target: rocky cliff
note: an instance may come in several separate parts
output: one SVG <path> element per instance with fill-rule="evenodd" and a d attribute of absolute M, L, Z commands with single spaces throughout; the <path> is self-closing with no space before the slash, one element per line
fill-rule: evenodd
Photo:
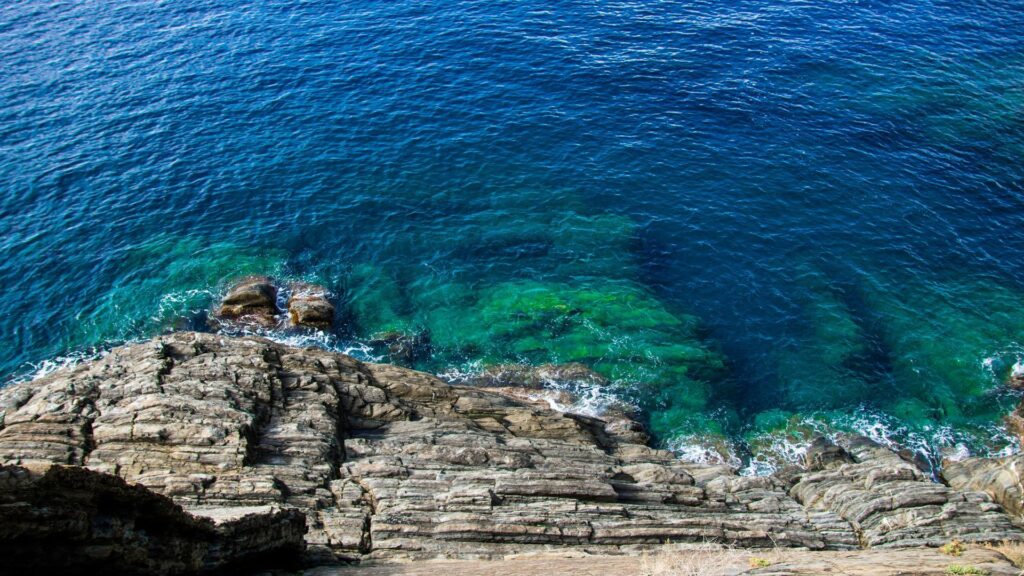
<path fill-rule="evenodd" d="M 273 506 L 228 508 L 202 515 L 189 514 L 170 500 L 138 485 L 130 485 L 118 477 L 94 472 L 82 467 L 50 465 L 27 467 L 0 465 L 0 555 L 3 559 L 3 573 L 26 572 L 33 569 L 49 573 L 72 574 L 95 574 L 101 566 L 104 574 L 166 574 L 200 572 L 228 566 L 237 561 L 269 553 L 292 555 L 302 550 L 305 519 L 301 511 Z"/>
<path fill-rule="evenodd" d="M 182 332 L 115 349 L 100 359 L 0 390 L 0 460 L 8 477 L 33 476 L 24 469 L 62 464 L 41 478 L 80 473 L 116 492 L 132 492 L 130 512 L 116 511 L 118 522 L 142 524 L 157 509 L 179 533 L 202 534 L 204 545 L 177 544 L 196 560 L 158 572 L 168 573 L 215 567 L 259 551 L 300 546 L 301 533 L 290 522 L 304 517 L 306 560 L 485 557 L 565 545 L 597 553 L 623 552 L 661 543 L 713 540 L 737 545 L 845 549 L 940 545 L 954 538 L 968 542 L 1024 539 L 1024 533 L 997 502 L 985 481 L 934 483 L 912 463 L 865 439 L 851 438 L 840 447 L 821 442 L 812 450 L 808 468 L 773 477 L 738 477 L 728 468 L 678 462 L 671 453 L 649 448 L 629 422 L 602 420 L 557 412 L 518 397 L 513 389 L 498 391 L 448 385 L 429 375 L 388 365 L 369 364 L 323 350 L 293 348 L 258 338 Z M 22 511 L 22 525 L 29 525 L 45 494 L 60 493 L 60 482 L 43 488 L 9 492 L 3 501 Z M 3 546 L 44 546 L 59 533 L 45 530 L 0 531 Z M 69 554 L 92 545 L 104 508 L 98 504 L 66 547 Z M 162 540 L 124 530 L 123 538 L 103 541 L 125 550 L 105 557 L 120 561 L 144 543 Z M 252 527 L 243 546 L 222 544 L 237 528 L 203 519 L 241 517 Z M 50 559 L 25 553 L 17 558 L 26 565 Z M 40 527 L 52 521 L 40 514 Z"/>

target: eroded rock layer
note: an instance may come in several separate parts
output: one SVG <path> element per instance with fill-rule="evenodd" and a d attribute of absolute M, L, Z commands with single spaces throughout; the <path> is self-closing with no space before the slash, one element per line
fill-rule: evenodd
<path fill-rule="evenodd" d="M 944 463 L 943 476 L 950 486 L 962 490 L 984 492 L 1011 514 L 1018 518 L 1024 517 L 1024 453 L 998 458 L 970 458 L 959 461 L 948 461 Z"/>
<path fill-rule="evenodd" d="M 79 467 L 46 465 L 36 467 L 0 466 L 0 554 L 4 573 L 29 573 L 94 574 L 100 566 L 102 573 L 150 574 L 155 575 L 190 573 L 218 569 L 253 556 L 273 552 L 293 555 L 303 549 L 304 517 L 299 510 L 268 507 L 223 509 L 210 516 L 200 516 L 187 513 L 169 499 L 139 486 L 127 485 L 123 479 Z"/>
<path fill-rule="evenodd" d="M 998 505 L 986 494 L 973 491 L 960 491 L 933 481 L 919 468 L 893 452 L 865 438 L 859 437 L 848 440 L 849 460 L 834 455 L 828 459 L 817 458 L 813 452 L 809 455 L 820 464 L 798 477 L 790 493 L 807 508 L 833 512 L 851 524 L 865 547 L 941 546 L 952 538 L 964 541 L 992 541 L 1020 539 L 1020 531 Z"/>
<path fill-rule="evenodd" d="M 735 476 L 729 468 L 681 463 L 670 454 L 638 443 L 636 430 L 596 419 L 557 412 L 500 392 L 448 385 L 431 376 L 394 366 L 362 363 L 341 354 L 283 346 L 264 339 L 180 333 L 117 349 L 97 360 L 0 391 L 0 461 L 11 464 L 62 463 L 113 474 L 167 496 L 191 512 L 208 514 L 233 507 L 272 505 L 295 508 L 306 515 L 308 550 L 317 558 L 377 558 L 497 555 L 559 545 L 606 553 L 661 543 L 712 540 L 738 545 L 849 549 L 863 546 L 934 545 L 953 537 L 977 541 L 1024 537 L 987 495 L 935 484 L 891 452 L 865 442 L 854 443 L 847 458 L 830 458 L 830 467 L 785 479 Z"/>

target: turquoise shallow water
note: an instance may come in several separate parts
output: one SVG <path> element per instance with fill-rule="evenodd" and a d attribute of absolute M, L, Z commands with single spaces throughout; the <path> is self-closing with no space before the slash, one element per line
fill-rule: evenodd
<path fill-rule="evenodd" d="M 1001 385 L 1024 357 L 1021 263 L 1024 241 L 1024 9 L 1016 2 L 761 2 L 421 3 L 417 2 L 263 3 L 257 8 L 233 2 L 6 4 L 0 7 L 0 280 L 9 291 L 0 302 L 0 373 L 18 379 L 50 361 L 171 329 L 203 326 L 202 316 L 232 277 L 253 272 L 322 282 L 342 298 L 341 329 L 318 343 L 374 358 L 371 336 L 389 330 L 430 333 L 433 353 L 416 367 L 455 376 L 503 362 L 586 362 L 614 383 L 585 391 L 582 409 L 600 410 L 613 397 L 637 404 L 659 439 L 689 455 L 728 441 L 759 470 L 770 468 L 809 433 L 853 428 L 937 456 L 943 449 L 991 453 L 1016 447 L 999 429 L 999 419 L 1017 399 Z"/>

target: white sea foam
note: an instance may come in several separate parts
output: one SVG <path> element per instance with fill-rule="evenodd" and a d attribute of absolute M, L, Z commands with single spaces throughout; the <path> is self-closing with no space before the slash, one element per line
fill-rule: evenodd
<path fill-rule="evenodd" d="M 755 438 L 760 450 L 749 458 L 745 466 L 741 467 L 737 474 L 743 476 L 763 476 L 770 475 L 786 465 L 799 465 L 804 462 L 809 444 L 809 440 L 797 439 L 784 433 L 768 433 Z"/>
<path fill-rule="evenodd" d="M 600 418 L 613 406 L 635 411 L 635 406 L 622 399 L 629 386 L 615 383 L 604 384 L 588 379 L 573 380 L 558 378 L 541 370 L 539 375 L 544 386 L 527 396 L 530 400 L 545 401 L 551 409 L 561 412 Z M 485 367 L 480 361 L 472 361 L 461 365 L 449 367 L 435 375 L 449 383 L 465 383 L 473 380 L 483 374 Z"/>
<path fill-rule="evenodd" d="M 908 450 L 924 458 L 938 471 L 943 459 L 959 460 L 973 456 L 998 457 L 1020 452 L 1019 441 L 1002 426 L 993 424 L 974 431 L 958 430 L 948 425 L 924 425 L 913 430 L 891 415 L 862 407 L 850 414 L 828 418 L 813 414 L 796 423 L 796 427 L 810 433 L 796 434 L 783 431 L 762 434 L 749 439 L 749 446 L 756 446 L 756 451 L 739 471 L 743 475 L 770 475 L 786 464 L 802 465 L 812 436 L 821 435 L 838 444 L 843 445 L 850 434 L 864 436 L 879 444 L 895 451 Z"/>
<path fill-rule="evenodd" d="M 465 383 L 482 373 L 484 369 L 482 362 L 477 360 L 465 363 L 461 365 L 451 366 L 435 374 L 439 378 L 450 383 Z"/>
<path fill-rule="evenodd" d="M 666 442 L 666 448 L 674 453 L 680 460 L 697 464 L 726 465 L 736 469 L 740 468 L 744 464 L 736 455 L 737 451 L 734 443 L 726 438 L 706 435 L 693 434 L 678 436 Z"/>
<path fill-rule="evenodd" d="M 217 295 L 212 289 L 191 289 L 189 290 L 170 292 L 163 295 L 158 303 L 157 312 L 150 319 L 155 322 L 159 322 L 174 316 L 184 317 L 204 312 L 208 308 L 210 303 Z M 183 306 L 187 306 L 192 303 L 190 308 L 182 309 Z"/>
<path fill-rule="evenodd" d="M 612 406 L 625 407 L 632 410 L 637 408 L 621 399 L 626 387 L 619 384 L 602 384 L 589 379 L 569 380 L 554 379 L 551 375 L 541 373 L 546 389 L 544 393 L 549 403 L 556 410 L 593 417 L 602 417 Z M 560 392 L 564 392 L 573 399 L 571 403 L 564 405 L 556 400 L 561 397 Z"/>
<path fill-rule="evenodd" d="M 34 363 L 27 363 L 6 383 L 10 384 L 29 381 L 44 377 L 59 370 L 76 366 L 80 364 L 106 356 L 109 352 L 109 348 L 93 348 L 60 356 Z"/>
<path fill-rule="evenodd" d="M 1017 360 L 1011 367 L 1011 376 L 1015 378 L 1024 378 L 1024 364 L 1021 360 Z"/>
<path fill-rule="evenodd" d="M 357 340 L 343 340 L 333 334 L 317 331 L 292 331 L 266 330 L 259 328 L 243 330 L 243 334 L 260 336 L 280 344 L 301 348 L 312 347 L 345 354 L 366 362 L 381 362 L 386 360 L 386 356 L 374 353 L 374 348 L 368 343 Z"/>
<path fill-rule="evenodd" d="M 1024 378 L 1024 347 L 1014 342 L 994 351 L 982 359 L 980 363 L 982 370 L 988 374 L 994 386 L 1000 386 L 1004 384 L 1007 376 L 1011 378 Z"/>

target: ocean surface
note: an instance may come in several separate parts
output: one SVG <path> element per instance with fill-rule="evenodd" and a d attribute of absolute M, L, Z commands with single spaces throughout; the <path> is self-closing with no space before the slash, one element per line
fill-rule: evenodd
<path fill-rule="evenodd" d="M 340 298 L 339 329 L 326 337 L 278 332 L 270 336 L 384 359 L 372 338 L 388 331 L 429 337 L 431 347 L 413 365 L 457 380 L 500 363 L 584 362 L 611 381 L 563 383 L 581 397 L 571 409 L 597 414 L 622 402 L 635 407 L 660 442 L 689 457 L 735 459 L 750 473 L 763 473 L 799 455 L 801 442 L 813 434 L 855 431 L 917 451 L 933 462 L 947 454 L 994 454 L 1018 449 L 999 421 L 1018 400 L 1004 384 L 1024 364 L 1024 4 L 1016 1 L 830 1 L 408 2 L 196 2 L 5 2 L 0 5 L 0 353 L 0 379 L 14 381 L 168 329 L 205 327 L 205 315 L 233 277 L 255 273 L 324 283 Z"/>

